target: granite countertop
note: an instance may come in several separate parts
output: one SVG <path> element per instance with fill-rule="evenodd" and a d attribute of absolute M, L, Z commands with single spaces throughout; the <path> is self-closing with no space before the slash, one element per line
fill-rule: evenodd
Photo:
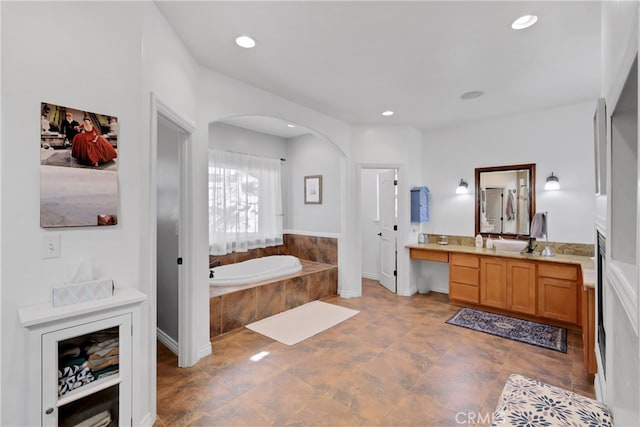
<path fill-rule="evenodd" d="M 510 258 L 525 260 L 532 260 L 546 262 L 570 264 L 576 264 L 581 266 L 583 279 L 583 285 L 585 288 L 594 287 L 596 279 L 595 275 L 594 262 L 591 257 L 575 255 L 557 254 L 552 257 L 544 257 L 537 253 L 530 254 L 513 252 L 499 251 L 495 249 L 477 248 L 472 246 L 456 245 L 451 244 L 447 245 L 443 245 L 431 243 L 422 243 L 418 244 L 408 244 L 404 246 L 409 249 L 428 250 L 447 252 L 451 252 Z"/>

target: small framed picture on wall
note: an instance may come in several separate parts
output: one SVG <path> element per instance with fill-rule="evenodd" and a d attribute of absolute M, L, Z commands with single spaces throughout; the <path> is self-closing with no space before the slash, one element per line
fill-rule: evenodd
<path fill-rule="evenodd" d="M 304 204 L 322 204 L 322 175 L 314 175 L 310 176 L 304 176 Z"/>

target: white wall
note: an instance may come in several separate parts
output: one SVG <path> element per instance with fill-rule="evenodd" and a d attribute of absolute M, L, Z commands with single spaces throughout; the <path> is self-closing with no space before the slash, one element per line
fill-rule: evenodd
<path fill-rule="evenodd" d="M 270 158 L 285 158 L 287 153 L 287 139 L 218 122 L 209 125 L 209 147 L 221 150 L 251 154 L 252 155 Z"/>
<path fill-rule="evenodd" d="M 326 140 L 336 145 L 348 160 L 350 153 L 349 127 L 344 123 L 269 93 L 207 69 L 200 68 L 197 79 L 198 93 L 198 126 L 194 135 L 193 168 L 193 180 L 195 194 L 200 195 L 193 203 L 194 216 L 193 225 L 195 234 L 205 236 L 201 241 L 195 242 L 194 254 L 197 262 L 197 270 L 202 272 L 194 282 L 200 303 L 196 309 L 199 341 L 203 343 L 209 343 L 209 331 L 207 326 L 209 319 L 207 272 L 208 251 L 207 176 L 208 125 L 222 119 L 245 115 L 253 115 L 280 118 L 307 128 Z M 341 184 L 341 225 L 339 243 L 339 278 L 340 294 L 344 296 L 356 296 L 360 294 L 359 265 L 349 261 L 358 252 L 351 236 L 358 221 L 349 216 L 349 208 L 344 202 L 353 185 L 353 181 L 348 176 Z"/>
<path fill-rule="evenodd" d="M 614 266 L 612 262 L 612 250 L 613 230 L 617 224 L 612 224 L 616 217 L 611 216 L 611 211 L 606 212 L 607 197 L 598 197 L 598 215 L 607 217 L 606 225 L 599 221 L 595 224 L 607 237 L 607 265 L 604 291 L 604 317 L 607 336 L 606 381 L 600 368 L 602 362 L 597 351 L 599 366 L 596 382 L 596 393 L 599 399 L 604 400 L 612 409 L 616 425 L 629 426 L 637 425 L 640 415 L 640 318 L 638 311 L 640 306 L 640 293 L 636 287 L 639 281 L 637 268 L 633 267 L 631 277 L 618 273 L 614 274 Z M 602 95 L 605 99 L 608 117 L 617 102 L 631 65 L 637 53 L 639 41 L 639 15 L 638 2 L 602 2 Z M 611 169 L 608 180 L 609 205 L 620 202 L 611 198 Z M 635 266 L 639 264 L 637 247 L 639 238 L 636 224 L 635 247 Z M 609 161 L 611 161 L 610 142 L 610 135 L 608 135 Z M 640 221 L 639 215 L 635 221 Z"/>
<path fill-rule="evenodd" d="M 142 287 L 141 254 L 143 207 L 140 197 L 146 190 L 142 185 L 145 169 L 139 162 L 144 153 L 144 130 L 142 122 L 141 69 L 142 3 L 40 3 L 2 2 L 2 151 L 2 273 L 2 370 L 2 425 L 26 425 L 27 386 L 24 359 L 29 353 L 26 330 L 19 325 L 17 313 L 19 307 L 49 301 L 50 285 L 66 280 L 74 266 L 84 259 L 90 259 L 96 275 L 112 277 L 118 287 Z M 118 170 L 120 213 L 118 226 L 104 228 L 90 227 L 50 230 L 39 228 L 39 135 L 36 123 L 42 101 L 117 116 L 120 122 Z M 61 234 L 61 258 L 40 259 L 39 248 L 43 239 L 52 233 Z M 64 45 L 77 46 L 78 58 L 71 67 L 60 49 Z M 141 381 L 139 376 L 132 381 L 137 386 Z M 141 422 L 137 411 L 134 424 Z M 144 410 L 146 402 L 136 404 Z M 134 396 L 141 391 L 135 387 Z"/>
<path fill-rule="evenodd" d="M 593 120 L 596 103 L 593 101 L 524 114 L 515 115 L 423 133 L 423 158 L 425 184 L 431 189 L 431 221 L 424 228 L 428 233 L 473 236 L 474 232 L 475 197 L 474 193 L 475 167 L 482 167 L 529 163 L 536 163 L 536 210 L 549 212 L 548 227 L 550 241 L 594 244 L 593 225 L 595 216 L 594 187 Z M 544 183 L 552 171 L 560 178 L 561 191 L 544 191 Z M 455 195 L 455 189 L 462 177 L 468 182 L 471 192 L 466 195 Z"/>
<path fill-rule="evenodd" d="M 340 233 L 342 225 L 341 213 L 341 189 L 344 178 L 344 164 L 343 157 L 333 145 L 319 138 L 313 134 L 307 134 L 288 139 L 286 161 L 287 183 L 287 207 L 284 220 L 284 228 L 290 230 L 329 233 Z M 304 204 L 304 177 L 311 175 L 322 175 L 322 204 Z"/>
<path fill-rule="evenodd" d="M 2 163 L 2 144 L 1 144 L 3 132 L 2 119 L 0 119 L 0 166 Z M 3 313 L 2 304 L 0 304 L 0 344 L 2 341 L 2 323 Z M 0 383 L 0 423 L 1 423 L 3 414 L 2 409 L 2 387 Z M 2 301 L 2 264 L 0 261 L 0 301 Z M 2 39 L 1 35 L 3 30 L 2 21 L 2 7 L 0 4 L 0 44 Z M 2 377 L 2 353 L 0 350 L 0 381 Z M 3 62 L 1 53 L 2 49 L 0 45 L 0 76 L 2 73 L 2 64 Z M 0 196 L 0 224 L 2 224 L 2 199 Z M 2 106 L 2 102 L 0 102 L 0 118 L 4 117 L 2 114 L 3 107 Z M 3 84 L 2 83 L 2 79 L 0 78 L 0 99 L 1 97 Z M 0 242 L 2 242 L 2 228 L 0 225 Z M 0 243 L 0 260 L 2 260 L 2 246 Z M 2 187 L 2 175 L 0 172 L 0 190 Z"/>
<path fill-rule="evenodd" d="M 142 313 L 143 318 L 149 319 L 146 329 L 148 333 L 143 337 L 142 360 L 147 361 L 143 367 L 139 367 L 141 372 L 141 380 L 134 390 L 147 402 L 139 408 L 133 408 L 139 412 L 139 417 L 148 423 L 153 421 L 144 417 L 153 417 L 156 412 L 156 335 L 155 331 L 156 307 L 156 264 L 153 256 L 156 252 L 156 242 L 154 235 L 156 228 L 155 221 L 150 220 L 155 214 L 155 204 L 156 174 L 160 173 L 152 160 L 155 156 L 155 147 L 150 144 L 151 132 L 150 99 L 152 93 L 181 118 L 195 124 L 197 107 L 197 86 L 198 66 L 182 43 L 152 2 L 142 2 L 142 15 L 135 24 L 142 27 L 142 42 L 138 47 L 142 54 L 142 100 L 136 107 L 142 111 L 143 137 L 135 143 L 140 146 L 140 154 L 136 160 L 142 191 L 137 195 L 143 207 L 139 225 L 142 238 L 141 253 L 141 275 L 139 281 L 139 289 L 148 295 L 149 301 L 147 311 Z M 204 354 L 211 349 L 208 341 L 202 341 L 198 343 L 202 349 L 199 353 Z M 207 273 L 185 272 L 186 276 Z M 185 219 L 187 223 L 193 223 L 193 217 Z M 197 325 L 196 327 L 208 330 L 208 326 Z M 194 241 L 189 250 L 194 253 Z M 71 7 L 77 8 L 78 4 L 74 2 Z M 193 171 L 188 179 L 193 179 Z"/>
<path fill-rule="evenodd" d="M 398 295 L 410 296 L 417 291 L 416 281 L 410 268 L 408 252 L 404 247 L 408 243 L 417 243 L 418 226 L 410 223 L 410 189 L 416 186 L 425 185 L 421 178 L 422 169 L 420 164 L 421 154 L 421 136 L 419 131 L 411 127 L 405 126 L 379 126 L 353 125 L 352 131 L 353 152 L 355 171 L 359 183 L 361 178 L 360 174 L 363 168 L 398 168 L 398 231 L 397 236 L 398 262 L 397 266 L 398 274 L 397 279 Z M 352 194 L 357 203 L 360 204 L 360 185 L 358 185 L 357 192 Z M 362 245 L 362 237 L 359 231 L 357 237 L 358 247 Z M 360 253 L 355 261 L 360 269 L 362 259 Z M 361 214 L 361 209 L 359 205 L 355 217 L 360 220 Z"/>

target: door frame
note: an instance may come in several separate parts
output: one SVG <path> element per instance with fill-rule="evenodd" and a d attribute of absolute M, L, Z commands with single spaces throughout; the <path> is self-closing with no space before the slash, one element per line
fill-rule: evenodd
<path fill-rule="evenodd" d="M 197 294 L 194 290 L 192 277 L 195 277 L 195 264 L 193 245 L 194 240 L 193 199 L 193 187 L 190 172 L 193 168 L 192 155 L 193 134 L 196 128 L 195 123 L 177 112 L 152 92 L 151 97 L 150 133 L 151 137 L 150 152 L 150 193 L 149 244 L 151 293 L 150 300 L 150 332 L 152 352 L 156 357 L 157 323 L 157 183 L 158 166 L 157 161 L 157 129 L 159 116 L 171 123 L 187 136 L 179 146 L 179 174 L 180 178 L 179 189 L 179 254 L 183 259 L 182 268 L 178 269 L 179 280 L 178 299 L 178 366 L 183 367 L 193 366 L 199 359 L 197 336 L 195 325 L 196 321 Z M 155 378 L 155 356 L 152 365 L 152 378 Z"/>
<path fill-rule="evenodd" d="M 405 291 L 403 282 L 405 273 L 404 262 L 399 259 L 404 255 L 398 249 L 399 242 L 397 236 L 404 232 L 404 225 L 401 220 L 405 212 L 403 205 L 404 199 L 402 196 L 402 184 L 404 177 L 404 165 L 397 163 L 356 163 L 356 183 L 355 190 L 357 193 L 358 207 L 357 214 L 359 219 L 362 207 L 360 200 L 361 200 L 362 169 L 395 169 L 397 174 L 398 187 L 398 193 L 397 197 L 398 209 L 397 215 L 398 229 L 396 232 L 396 268 L 397 272 L 396 281 L 396 295 L 411 295 L 410 291 Z M 362 252 L 361 248 L 362 244 L 362 232 L 357 232 L 358 240 L 357 245 L 359 257 L 358 258 L 360 266 L 360 274 L 362 277 Z"/>

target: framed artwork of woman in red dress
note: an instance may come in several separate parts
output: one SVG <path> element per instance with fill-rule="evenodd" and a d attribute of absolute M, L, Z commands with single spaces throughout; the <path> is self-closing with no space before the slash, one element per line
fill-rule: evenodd
<path fill-rule="evenodd" d="M 117 117 L 43 102 L 41 106 L 39 125 L 41 129 L 40 151 L 41 193 L 41 228 L 118 225 L 118 134 L 119 122 Z"/>

